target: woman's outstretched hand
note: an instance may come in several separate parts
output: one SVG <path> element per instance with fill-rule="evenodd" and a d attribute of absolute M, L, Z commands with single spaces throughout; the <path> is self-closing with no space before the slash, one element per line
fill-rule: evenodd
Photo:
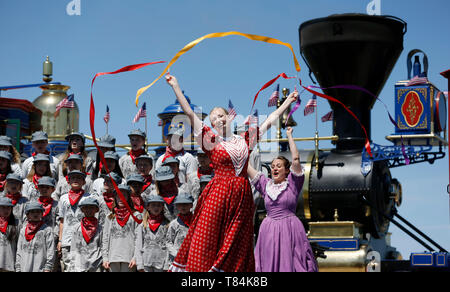
<path fill-rule="evenodd" d="M 295 91 L 291 92 L 287 98 L 287 100 L 289 103 L 293 103 L 297 101 L 299 94 L 297 90 L 293 90 Z"/>
<path fill-rule="evenodd" d="M 174 88 L 178 86 L 178 82 L 176 78 L 175 77 L 175 76 L 169 74 L 171 73 L 168 73 L 165 75 L 166 81 L 172 88 Z"/>
<path fill-rule="evenodd" d="M 293 132 L 293 128 L 291 127 L 287 127 L 286 131 L 286 135 L 287 137 L 291 137 Z"/>

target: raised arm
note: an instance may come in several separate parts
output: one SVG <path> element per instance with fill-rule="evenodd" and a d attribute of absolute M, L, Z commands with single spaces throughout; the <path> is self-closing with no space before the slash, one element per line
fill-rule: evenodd
<path fill-rule="evenodd" d="M 288 139 L 289 143 L 289 146 L 292 157 L 292 162 L 291 167 L 293 171 L 294 172 L 298 174 L 302 172 L 302 169 L 300 161 L 300 155 L 294 140 L 293 135 L 292 137 L 293 128 L 289 127 L 288 127 L 286 131 L 286 135 Z"/>
<path fill-rule="evenodd" d="M 201 131 L 202 123 L 202 122 L 194 112 L 191 107 L 189 103 L 183 94 L 176 78 L 170 74 L 166 74 L 165 78 L 167 82 L 172 88 L 180 105 L 184 112 L 189 118 L 192 126 L 194 130 L 194 133 L 197 132 Z"/>
<path fill-rule="evenodd" d="M 288 108 L 293 102 L 297 101 L 298 95 L 298 91 L 296 90 L 289 94 L 289 95 L 280 107 L 270 114 L 268 117 L 260 126 L 259 133 L 261 137 L 271 126 Z"/>

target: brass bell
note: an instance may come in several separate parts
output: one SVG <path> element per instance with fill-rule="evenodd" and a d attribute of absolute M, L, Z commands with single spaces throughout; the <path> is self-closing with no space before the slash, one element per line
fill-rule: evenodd
<path fill-rule="evenodd" d="M 287 118 L 289 113 L 291 110 L 291 106 L 288 107 L 288 108 L 283 114 L 280 119 L 281 125 L 282 128 L 285 129 L 288 127 L 293 127 L 297 126 L 297 124 L 291 115 L 288 120 Z M 282 89 L 283 97 L 282 99 L 278 101 L 278 103 L 277 107 L 281 106 L 281 105 L 287 98 L 290 93 L 290 91 L 288 88 L 284 88 Z M 287 124 L 286 121 L 286 119 L 287 120 Z"/>

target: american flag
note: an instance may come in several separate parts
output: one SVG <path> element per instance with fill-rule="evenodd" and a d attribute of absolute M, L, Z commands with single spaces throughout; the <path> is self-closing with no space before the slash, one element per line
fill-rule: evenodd
<path fill-rule="evenodd" d="M 333 111 L 331 111 L 329 112 L 322 117 L 321 116 L 321 121 L 323 122 L 332 121 L 333 119 Z"/>
<path fill-rule="evenodd" d="M 133 124 L 134 123 L 138 122 L 141 117 L 145 117 L 147 116 L 146 113 L 146 102 L 144 102 L 144 103 L 135 116 L 133 120 Z"/>
<path fill-rule="evenodd" d="M 106 124 L 107 123 L 108 123 L 110 119 L 110 116 L 109 107 L 107 104 L 106 108 L 106 112 L 103 118 Z"/>
<path fill-rule="evenodd" d="M 316 95 L 313 95 L 313 96 L 307 103 L 304 109 L 304 116 L 308 115 L 315 112 L 314 111 L 314 110 L 317 106 L 317 99 Z"/>
<path fill-rule="evenodd" d="M 428 77 L 424 77 L 414 76 L 412 79 L 407 82 L 406 86 L 412 86 L 416 85 L 425 84 L 429 82 L 427 78 Z"/>
<path fill-rule="evenodd" d="M 56 118 L 59 114 L 59 111 L 63 108 L 74 108 L 75 106 L 74 98 L 74 94 L 71 94 L 59 102 L 56 106 L 56 110 L 54 115 Z"/>
<path fill-rule="evenodd" d="M 259 110 L 255 109 L 253 114 L 247 117 L 244 122 L 245 125 L 254 125 L 258 126 L 259 123 L 258 118 L 258 111 Z"/>
<path fill-rule="evenodd" d="M 228 110 L 228 114 L 232 120 L 233 119 L 234 119 L 236 115 L 236 112 L 234 107 L 230 99 L 229 101 Z"/>
<path fill-rule="evenodd" d="M 279 98 L 279 84 L 277 84 L 277 88 L 276 89 L 272 94 L 270 97 L 269 101 L 268 102 L 268 107 L 277 106 L 277 102 Z"/>

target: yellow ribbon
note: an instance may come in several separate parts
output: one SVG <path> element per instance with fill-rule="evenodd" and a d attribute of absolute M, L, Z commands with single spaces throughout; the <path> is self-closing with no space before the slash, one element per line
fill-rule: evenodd
<path fill-rule="evenodd" d="M 152 83 L 146 86 L 141 88 L 137 91 L 135 104 L 138 108 L 139 97 L 150 87 L 165 74 L 172 65 L 177 61 L 180 56 L 184 54 L 190 50 L 199 43 L 204 40 L 210 38 L 214 38 L 223 37 L 231 35 L 239 35 L 248 38 L 252 40 L 281 45 L 288 47 L 291 51 L 293 55 L 296 71 L 299 72 L 300 70 L 300 66 L 296 57 L 294 51 L 292 47 L 289 43 L 285 43 L 277 39 L 272 38 L 264 36 L 255 35 L 242 33 L 236 31 L 232 31 L 228 32 L 224 32 L 214 33 L 208 34 L 197 39 L 193 41 L 188 44 L 173 57 L 159 77 L 155 79 Z"/>

